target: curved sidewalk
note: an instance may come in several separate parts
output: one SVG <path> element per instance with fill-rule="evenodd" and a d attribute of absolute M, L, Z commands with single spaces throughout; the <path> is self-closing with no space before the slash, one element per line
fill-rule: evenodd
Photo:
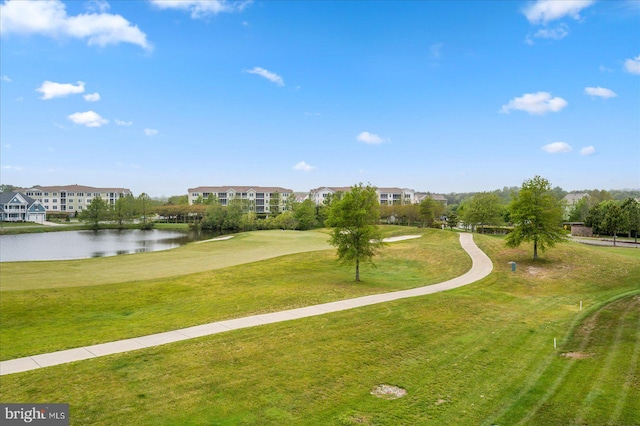
<path fill-rule="evenodd" d="M 0 362 L 0 375 L 6 375 L 108 355 L 152 347 L 179 341 L 245 328 L 314 316 L 406 298 L 425 295 L 452 289 L 472 283 L 486 277 L 493 269 L 492 263 L 486 254 L 479 249 L 473 240 L 473 234 L 460 234 L 460 244 L 472 259 L 472 268 L 462 276 L 440 283 L 412 289 L 361 297 L 277 312 L 262 314 L 222 321 L 166 332 L 117 341 L 78 348 L 20 358 Z"/>

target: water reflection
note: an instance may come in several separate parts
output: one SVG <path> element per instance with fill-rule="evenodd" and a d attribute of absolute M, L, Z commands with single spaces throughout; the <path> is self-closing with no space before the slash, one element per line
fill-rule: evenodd
<path fill-rule="evenodd" d="M 211 238 L 216 235 L 200 232 L 185 233 L 177 231 L 157 230 L 101 230 L 99 231 L 72 231 L 26 234 L 10 235 L 0 235 L 0 261 L 55 260 L 62 260 L 88 258 L 94 258 L 164 250 L 174 248 L 196 240 Z"/>

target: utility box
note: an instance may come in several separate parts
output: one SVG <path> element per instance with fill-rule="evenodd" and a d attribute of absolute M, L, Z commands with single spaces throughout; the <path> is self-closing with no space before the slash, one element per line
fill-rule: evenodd
<path fill-rule="evenodd" d="M 516 272 L 516 262 L 512 261 L 508 263 L 512 266 L 511 267 L 512 272 Z"/>

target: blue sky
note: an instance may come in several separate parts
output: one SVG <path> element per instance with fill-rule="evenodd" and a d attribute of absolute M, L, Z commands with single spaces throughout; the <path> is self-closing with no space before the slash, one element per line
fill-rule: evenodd
<path fill-rule="evenodd" d="M 8 1 L 0 3 L 0 115 L 1 182 L 18 186 L 79 184 L 102 187 L 125 187 L 154 196 L 184 194 L 189 187 L 228 185 L 280 186 L 303 192 L 319 186 L 347 186 L 360 182 L 440 193 L 483 191 L 517 185 L 538 174 L 567 190 L 640 188 L 640 1 L 547 0 L 531 1 L 242 1 Z"/>

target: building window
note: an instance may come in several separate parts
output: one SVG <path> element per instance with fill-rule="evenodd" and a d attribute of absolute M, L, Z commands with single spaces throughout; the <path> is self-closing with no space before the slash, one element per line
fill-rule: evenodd
<path fill-rule="evenodd" d="M 53 210 L 57 210 L 57 206 L 53 206 Z"/>

